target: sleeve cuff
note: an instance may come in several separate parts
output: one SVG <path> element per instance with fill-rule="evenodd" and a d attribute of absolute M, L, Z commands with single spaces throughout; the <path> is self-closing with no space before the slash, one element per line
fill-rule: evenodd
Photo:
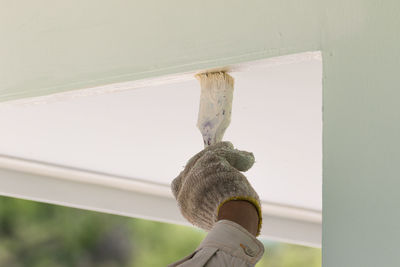
<path fill-rule="evenodd" d="M 205 247 L 215 247 L 235 257 L 241 258 L 250 264 L 255 265 L 262 257 L 264 253 L 264 245 L 244 228 L 240 225 L 232 221 L 226 220 L 221 220 L 216 223 L 206 237 L 199 246 L 198 249 Z"/>

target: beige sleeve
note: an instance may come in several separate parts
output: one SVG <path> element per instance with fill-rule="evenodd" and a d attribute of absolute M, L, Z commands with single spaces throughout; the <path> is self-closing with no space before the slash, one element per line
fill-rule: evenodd
<path fill-rule="evenodd" d="M 253 266 L 260 260 L 264 253 L 264 247 L 261 242 L 240 225 L 228 220 L 219 220 L 213 227 L 206 237 L 195 251 L 191 254 L 177 262 L 176 262 L 167 266 L 170 267 L 223 267 L 227 266 L 248 267 Z"/>

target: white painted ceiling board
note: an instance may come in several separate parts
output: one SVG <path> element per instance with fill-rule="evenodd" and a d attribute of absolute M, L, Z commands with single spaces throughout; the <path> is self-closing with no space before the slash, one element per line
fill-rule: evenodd
<path fill-rule="evenodd" d="M 0 106 L 0 154 L 18 157 L 138 179 L 168 184 L 182 169 L 186 161 L 203 147 L 201 135 L 196 127 L 200 90 L 199 84 L 193 77 L 162 84 L 107 94 L 64 99 L 36 105 L 4 104 Z M 261 198 L 265 201 L 313 209 L 321 211 L 322 160 L 322 61 L 316 57 L 306 60 L 282 64 L 255 63 L 251 68 L 234 71 L 235 85 L 231 125 L 227 130 L 224 140 L 231 140 L 237 148 L 252 151 L 256 158 L 256 164 L 246 175 L 259 193 Z"/>

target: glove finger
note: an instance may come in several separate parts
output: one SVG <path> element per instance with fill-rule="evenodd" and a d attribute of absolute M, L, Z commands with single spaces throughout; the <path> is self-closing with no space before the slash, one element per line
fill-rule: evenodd
<path fill-rule="evenodd" d="M 182 182 L 183 177 L 186 177 L 188 173 L 194 166 L 198 161 L 200 159 L 208 152 L 212 151 L 223 148 L 229 148 L 233 149 L 233 147 L 232 143 L 228 142 L 219 142 L 215 144 L 204 149 L 193 156 L 186 164 L 184 169 L 179 175 L 179 176 L 174 179 L 171 184 L 171 190 L 176 199 L 179 193 Z"/>
<path fill-rule="evenodd" d="M 216 151 L 215 151 L 218 155 L 226 159 L 231 166 L 240 171 L 244 172 L 251 168 L 254 164 L 255 160 L 253 153 L 245 151 L 243 151 L 235 149 L 220 149 Z"/>
<path fill-rule="evenodd" d="M 210 146 L 206 147 L 206 148 L 199 152 L 190 159 L 187 163 L 185 167 L 185 171 L 183 172 L 187 173 L 196 163 L 204 154 L 210 151 L 214 151 L 222 149 L 233 149 L 233 145 L 231 142 L 225 141 L 223 142 L 219 142 Z"/>

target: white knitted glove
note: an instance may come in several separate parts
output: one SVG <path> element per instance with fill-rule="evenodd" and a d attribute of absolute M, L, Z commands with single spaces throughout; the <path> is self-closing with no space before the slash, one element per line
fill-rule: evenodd
<path fill-rule="evenodd" d="M 191 223 L 207 231 L 211 229 L 214 224 L 217 220 L 219 208 L 226 202 L 232 200 L 245 200 L 251 202 L 256 207 L 259 217 L 259 224 L 257 236 L 260 234 L 262 217 L 261 208 L 259 197 L 246 178 L 240 171 L 246 171 L 251 168 L 254 163 L 254 157 L 252 153 L 235 149 L 231 142 L 220 142 L 206 148 L 191 158 L 186 165 L 183 171 L 173 181 L 171 185 L 172 192 L 177 200 L 182 215 Z"/>

